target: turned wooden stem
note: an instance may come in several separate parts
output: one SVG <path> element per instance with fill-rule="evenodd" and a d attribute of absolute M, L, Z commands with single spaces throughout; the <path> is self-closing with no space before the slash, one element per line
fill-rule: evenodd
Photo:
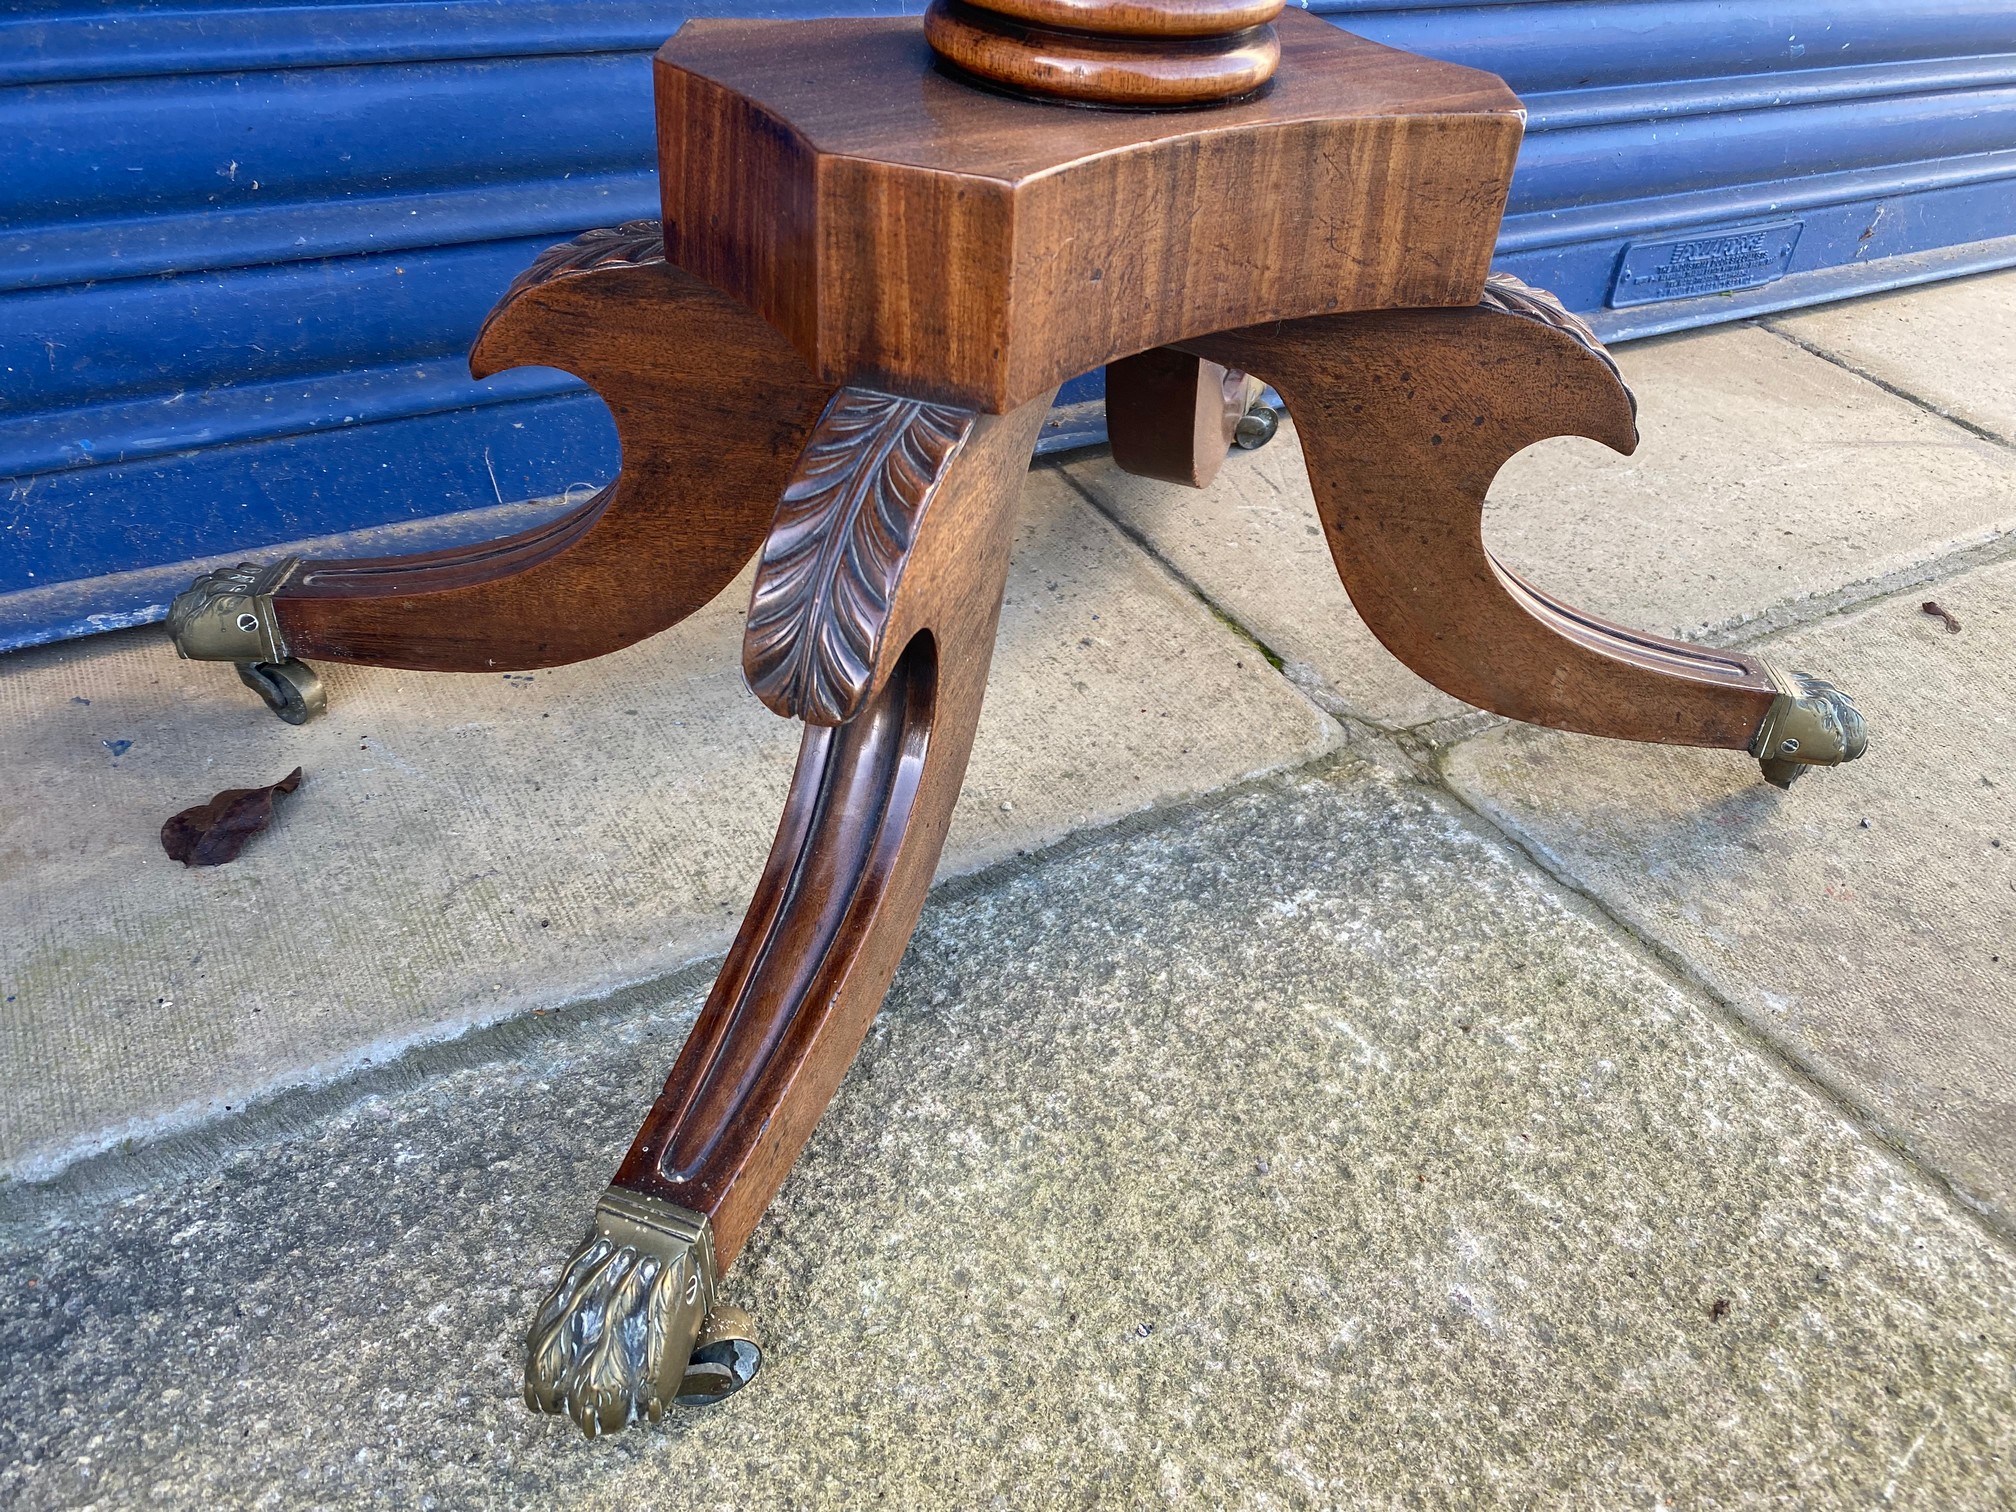
<path fill-rule="evenodd" d="M 926 37 L 941 61 L 990 85 L 1036 98 L 1119 108 L 1168 109 L 1215 103 L 1253 95 L 1273 77 L 1281 58 L 1280 41 L 1271 23 L 1283 8 L 1282 0 L 933 0 L 925 16 Z"/>

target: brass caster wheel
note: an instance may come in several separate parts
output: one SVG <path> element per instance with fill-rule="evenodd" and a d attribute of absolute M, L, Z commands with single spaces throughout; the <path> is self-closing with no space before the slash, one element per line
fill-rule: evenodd
<path fill-rule="evenodd" d="M 704 1406 L 719 1402 L 748 1384 L 761 1369 L 762 1349 L 755 1338 L 753 1320 L 742 1308 L 719 1304 L 706 1315 L 675 1401 L 682 1406 Z"/>
<path fill-rule="evenodd" d="M 317 673 L 303 661 L 290 658 L 279 662 L 239 662 L 235 664 L 240 680 L 259 695 L 278 717 L 290 724 L 300 726 L 326 711 L 327 701 L 325 688 Z"/>

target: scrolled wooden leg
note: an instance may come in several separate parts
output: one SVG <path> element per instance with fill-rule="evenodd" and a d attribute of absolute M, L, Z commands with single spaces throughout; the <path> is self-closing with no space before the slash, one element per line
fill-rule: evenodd
<path fill-rule="evenodd" d="M 639 222 L 583 236 L 542 255 L 487 318 L 470 358 L 478 378 L 524 364 L 562 367 L 585 379 L 611 407 L 623 450 L 615 482 L 556 521 L 504 539 L 406 558 L 285 562 L 207 575 L 176 602 L 168 623 L 184 656 L 274 665 L 303 657 L 431 670 L 493 671 L 558 665 L 614 651 L 672 625 L 713 598 L 739 572 L 763 538 L 775 499 L 832 385 L 819 381 L 782 336 L 743 306 L 664 261 L 657 222 Z"/>
<path fill-rule="evenodd" d="M 1600 342 L 1550 296 L 1494 274 L 1483 302 L 1473 308 L 1389 311 L 1314 318 L 1234 331 L 1184 345 L 1202 356 L 1254 372 L 1276 386 L 1297 420 L 1313 488 L 1334 560 L 1355 606 L 1382 643 L 1419 675 L 1468 703 L 1530 723 L 1625 739 L 1749 750 L 1780 786 L 1805 767 L 1855 759 L 1866 746 L 1866 731 L 1852 701 L 1829 685 L 1740 652 L 1711 650 L 1626 629 L 1562 603 L 1500 565 L 1482 542 L 1481 517 L 1486 491 L 1503 463 L 1526 446 L 1556 435 L 1584 435 L 1627 455 L 1636 448 L 1635 401 Z"/>
<path fill-rule="evenodd" d="M 724 1271 L 741 1249 L 836 1090 L 883 998 L 921 909 L 960 787 L 981 705 L 1012 538 L 1015 504 L 1049 395 L 999 418 L 848 388 L 828 405 L 783 495 L 761 559 L 744 652 L 750 680 L 771 707 L 809 721 L 782 822 L 757 892 L 715 985 L 659 1097 L 598 1208 L 594 1226 L 540 1313 L 528 1342 L 526 1400 L 544 1410 L 568 1412 L 591 1435 L 741 1383 L 718 1343 L 710 1364 L 692 1352 Z M 694 1391 L 688 1360 L 715 1373 Z"/>

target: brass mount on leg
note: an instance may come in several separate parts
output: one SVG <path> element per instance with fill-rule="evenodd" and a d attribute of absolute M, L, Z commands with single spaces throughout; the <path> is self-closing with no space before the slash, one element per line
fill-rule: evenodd
<path fill-rule="evenodd" d="M 301 558 L 292 556 L 267 566 L 245 563 L 204 574 L 172 602 L 166 622 L 180 658 L 234 662 L 241 680 L 287 723 L 302 725 L 326 710 L 326 692 L 315 670 L 291 655 L 274 604 L 274 596 L 301 566 Z"/>
<path fill-rule="evenodd" d="M 292 556 L 263 567 L 249 562 L 203 574 L 171 604 L 166 623 L 180 656 L 186 659 L 276 664 L 291 656 L 272 599 L 300 567 L 302 559 Z"/>
<path fill-rule="evenodd" d="M 1759 759 L 1764 779 L 1783 789 L 1812 766 L 1835 766 L 1862 757 L 1868 746 L 1867 724 L 1851 697 L 1831 684 L 1802 671 L 1786 671 L 1766 661 L 1765 666 L 1779 691 L 1748 750 Z"/>

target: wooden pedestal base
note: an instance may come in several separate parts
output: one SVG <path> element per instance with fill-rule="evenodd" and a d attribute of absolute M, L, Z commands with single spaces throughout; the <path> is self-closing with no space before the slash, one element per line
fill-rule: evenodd
<path fill-rule="evenodd" d="M 1636 444 L 1633 400 L 1598 342 L 1547 295 L 1484 274 L 1517 127 L 1494 80 L 1362 44 L 1292 11 L 1280 17 L 1284 74 L 1269 98 L 1183 118 L 1118 118 L 979 95 L 931 72 L 914 23 L 720 24 L 674 40 L 659 64 L 674 264 L 653 222 L 590 234 L 544 255 L 485 324 L 471 363 L 480 376 L 521 362 L 565 366 L 609 400 L 624 448 L 619 479 L 561 522 L 481 547 L 385 561 L 300 563 L 212 576 L 179 602 L 172 622 L 185 653 L 273 665 L 298 656 L 453 671 L 544 667 L 610 652 L 679 621 L 759 558 L 743 662 L 757 696 L 807 728 L 781 826 L 754 898 L 707 1005 L 533 1333 L 527 1399 L 600 1432 L 748 1379 L 754 1343 L 720 1320 L 714 1293 L 851 1064 L 918 918 L 961 783 L 985 689 L 1021 480 L 1057 378 L 1108 359 L 1116 461 L 1200 486 L 1217 467 L 1254 375 L 1276 386 L 1298 426 L 1320 517 L 1350 598 L 1385 645 L 1423 677 L 1468 702 L 1521 720 L 1618 738 L 1751 750 L 1775 775 L 1860 754 L 1862 725 L 1846 698 L 1741 653 L 1705 650 L 1622 629 L 1570 608 L 1498 566 L 1480 539 L 1482 500 L 1501 463 L 1537 439 L 1575 433 L 1628 453 Z M 831 75 L 866 56 L 890 74 L 879 98 L 842 98 Z M 780 197 L 733 193 L 725 174 L 740 162 Z M 1073 221 L 1107 195 L 1099 226 Z"/>

